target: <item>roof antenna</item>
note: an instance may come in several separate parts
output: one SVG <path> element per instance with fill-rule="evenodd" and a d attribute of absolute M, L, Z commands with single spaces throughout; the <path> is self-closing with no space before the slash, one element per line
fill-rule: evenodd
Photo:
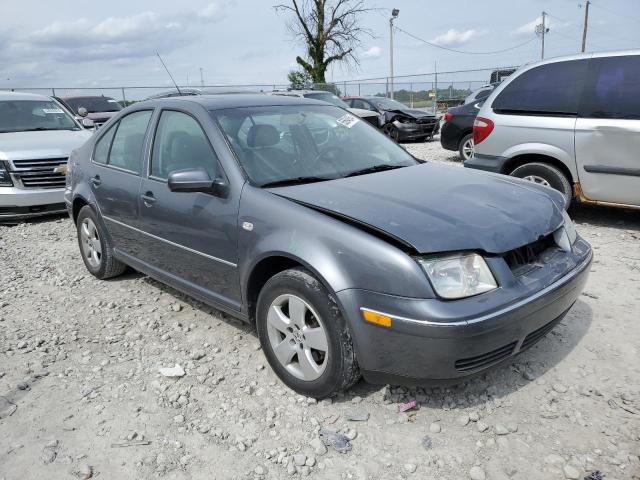
<path fill-rule="evenodd" d="M 182 95 L 182 93 L 180 89 L 174 79 L 163 60 L 157 51 L 156 50 L 156 54 L 161 62 L 167 73 L 171 79 L 175 87 L 180 95 Z"/>

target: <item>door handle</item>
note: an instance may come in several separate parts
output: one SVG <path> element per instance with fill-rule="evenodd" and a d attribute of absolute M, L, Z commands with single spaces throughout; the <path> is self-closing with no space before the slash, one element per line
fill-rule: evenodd
<path fill-rule="evenodd" d="M 99 175 L 97 175 L 91 178 L 91 183 L 95 186 L 93 187 L 98 187 L 102 183 Z"/>
<path fill-rule="evenodd" d="M 156 200 L 152 192 L 150 191 L 149 191 L 142 195 L 141 196 L 141 197 L 145 205 L 145 206 L 149 207 L 153 206 L 151 205 L 156 202 Z"/>

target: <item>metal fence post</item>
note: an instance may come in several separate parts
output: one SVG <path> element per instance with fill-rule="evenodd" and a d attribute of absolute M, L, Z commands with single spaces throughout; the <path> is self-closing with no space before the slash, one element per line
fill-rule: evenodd
<path fill-rule="evenodd" d="M 123 103 L 123 107 L 126 107 L 126 102 L 125 91 L 124 87 L 121 87 Z"/>
<path fill-rule="evenodd" d="M 55 89 L 55 88 L 50 89 L 52 90 L 52 96 L 56 97 L 54 96 L 56 96 Z"/>
<path fill-rule="evenodd" d="M 410 104 L 412 109 L 414 106 L 414 96 L 413 87 L 413 83 L 410 83 Z"/>
<path fill-rule="evenodd" d="M 361 96 L 361 85 L 362 84 L 358 83 L 358 96 Z"/>

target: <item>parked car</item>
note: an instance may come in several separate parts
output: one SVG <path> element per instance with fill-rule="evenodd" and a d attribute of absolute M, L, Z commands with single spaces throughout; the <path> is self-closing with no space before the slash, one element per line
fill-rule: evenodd
<path fill-rule="evenodd" d="M 181 87 L 179 91 L 175 88 L 160 92 L 156 94 L 149 96 L 145 100 L 186 96 L 205 95 L 228 94 L 255 94 L 260 93 L 255 91 L 239 89 L 231 89 L 222 87 L 220 88 L 201 88 Z"/>
<path fill-rule="evenodd" d="M 276 91 L 270 92 L 271 95 L 290 96 L 294 96 L 323 101 L 346 109 L 369 123 L 377 128 L 380 126 L 380 114 L 370 110 L 350 107 L 346 102 L 331 92 L 312 90 L 289 90 L 287 91 Z"/>
<path fill-rule="evenodd" d="M 129 106 L 71 156 L 66 199 L 69 213 L 76 225 L 81 256 L 89 272 L 100 279 L 116 276 L 128 265 L 229 314 L 256 325 L 260 343 L 271 366 L 284 383 L 300 394 L 321 398 L 349 387 L 362 375 L 374 383 L 421 383 L 437 380 L 460 380 L 488 369 L 530 347 L 558 324 L 579 296 L 587 278 L 592 254 L 589 245 L 576 233 L 558 192 L 524 181 L 418 161 L 395 142 L 342 108 L 303 98 L 242 95 L 181 97 L 148 101 Z"/>
<path fill-rule="evenodd" d="M 499 83 L 495 83 L 493 84 L 485 85 L 475 90 L 468 95 L 464 100 L 464 104 L 475 103 L 486 99 Z"/>
<path fill-rule="evenodd" d="M 0 220 L 16 219 L 66 211 L 63 196 L 65 181 L 64 169 L 71 151 L 79 146 L 91 136 L 61 105 L 51 98 L 42 95 L 8 92 L 0 92 Z"/>
<path fill-rule="evenodd" d="M 481 107 L 474 126 L 475 156 L 464 162 L 466 166 L 511 175 L 553 188 L 561 192 L 567 205 L 574 197 L 581 202 L 640 208 L 640 160 L 638 154 L 640 143 L 640 50 L 608 53 L 582 54 L 541 61 L 521 68 L 496 89 Z"/>
<path fill-rule="evenodd" d="M 57 97 L 76 117 L 76 119 L 81 121 L 82 117 L 92 120 L 96 129 L 100 127 L 119 111 L 122 110 L 122 106 L 115 99 L 102 95 L 100 96 L 77 96 Z"/>
<path fill-rule="evenodd" d="M 473 155 L 474 150 L 473 137 L 473 125 L 477 114 L 483 101 L 465 104 L 461 106 L 449 108 L 443 117 L 443 122 L 440 134 L 440 141 L 443 148 L 449 150 L 458 152 L 460 158 L 464 161 L 469 160 Z"/>
<path fill-rule="evenodd" d="M 405 105 L 397 101 L 384 97 L 370 96 L 372 97 L 344 97 L 344 100 L 353 108 L 358 108 L 377 112 L 380 116 L 381 128 L 387 135 L 396 141 L 417 140 L 421 140 L 432 139 L 434 135 L 438 133 L 439 129 L 439 119 L 434 115 L 423 110 L 409 108 Z"/>

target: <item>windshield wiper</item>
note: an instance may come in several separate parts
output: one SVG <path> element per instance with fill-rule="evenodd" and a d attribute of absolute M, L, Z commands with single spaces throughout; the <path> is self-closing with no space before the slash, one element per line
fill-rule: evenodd
<path fill-rule="evenodd" d="M 330 180 L 333 178 L 310 176 L 301 176 L 292 178 L 279 180 L 265 183 L 259 186 L 262 188 L 286 186 L 302 184 L 320 182 Z"/>
<path fill-rule="evenodd" d="M 390 165 L 380 164 L 382 165 L 377 165 L 354 171 L 351 172 L 345 175 L 345 177 L 349 177 L 363 175 L 373 173 L 405 167 L 405 165 Z"/>

